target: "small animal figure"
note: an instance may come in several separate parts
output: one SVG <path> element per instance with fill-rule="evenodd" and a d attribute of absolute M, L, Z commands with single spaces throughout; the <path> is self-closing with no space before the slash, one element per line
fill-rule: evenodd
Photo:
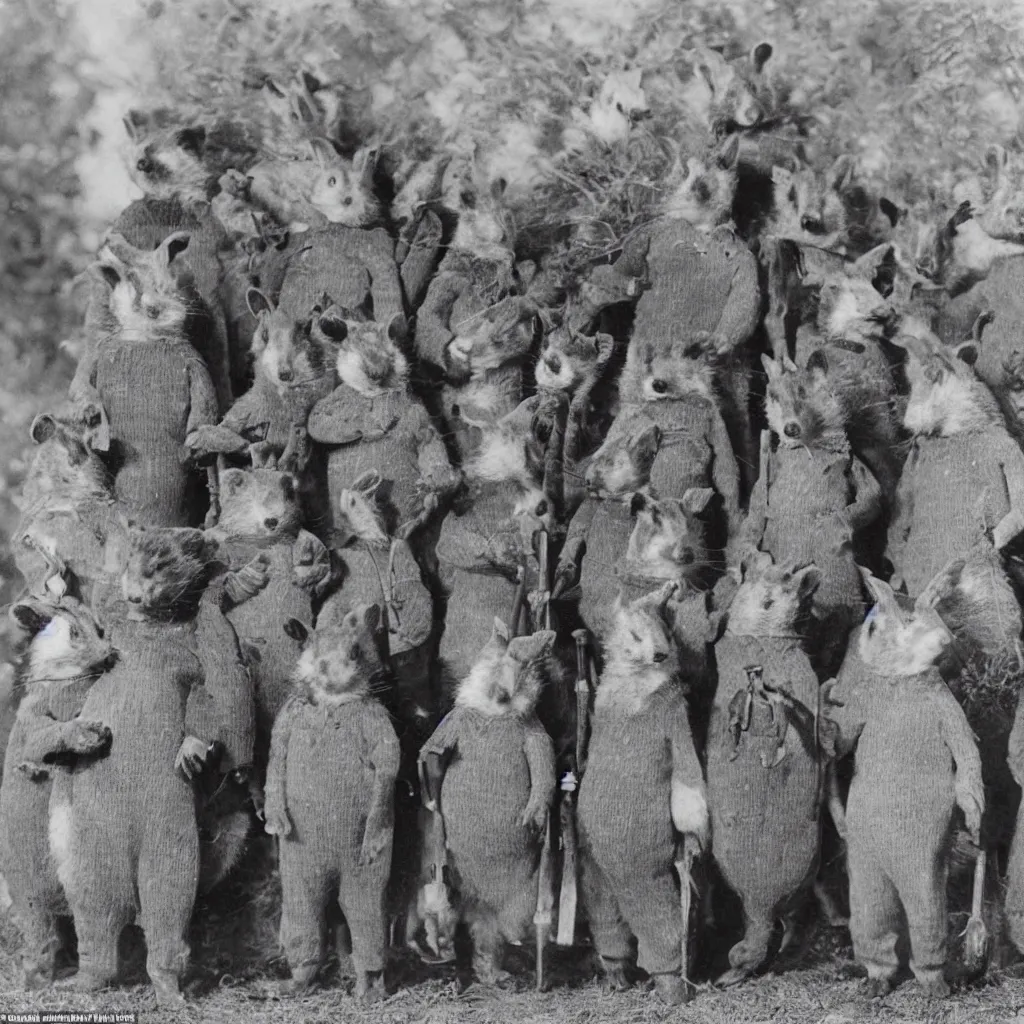
<path fill-rule="evenodd" d="M 813 878 L 818 861 L 821 784 L 824 762 L 816 736 L 819 682 L 801 642 L 801 625 L 822 575 L 814 565 L 774 564 L 769 555 L 758 555 L 740 568 L 740 583 L 728 611 L 725 633 L 715 646 L 718 679 L 708 732 L 706 762 L 714 857 L 726 882 L 743 899 L 744 936 L 729 952 L 730 969 L 718 982 L 731 985 L 750 975 L 765 961 L 775 921 L 781 916 L 786 922 L 785 946 L 794 938 L 796 899 Z"/>
<path fill-rule="evenodd" d="M 983 231 L 994 239 L 1018 242 L 1024 241 L 1024 209 L 1021 205 L 1019 190 L 1020 177 L 1022 169 L 1020 155 L 1008 152 L 1003 146 L 995 144 L 988 147 L 984 157 L 984 172 L 981 178 L 959 184 L 954 190 L 954 200 L 969 200 L 975 217 Z"/>
<path fill-rule="evenodd" d="M 148 111 L 128 110 L 123 120 L 128 138 L 127 165 L 132 181 L 149 197 L 162 200 L 205 201 L 216 195 L 218 179 L 230 167 L 244 172 L 257 158 L 256 142 L 241 124 L 222 121 L 209 126 L 201 124 L 184 124 L 174 111 L 166 109 Z"/>
<path fill-rule="evenodd" d="M 313 629 L 314 609 L 333 583 L 330 553 L 316 537 L 302 528 L 298 477 L 272 460 L 249 470 L 230 468 L 220 473 L 220 514 L 217 524 L 206 535 L 216 543 L 218 556 L 235 576 L 227 592 L 232 604 L 226 614 L 250 660 L 257 710 L 258 738 L 257 749 L 262 759 L 269 747 L 271 727 L 289 694 L 291 676 L 302 649 L 292 624 L 299 621 L 307 632 Z"/>
<path fill-rule="evenodd" d="M 116 652 L 86 607 L 68 594 L 57 600 L 27 595 L 10 608 L 12 623 L 26 636 L 27 646 L 14 697 L 19 705 L 7 745 L 0 794 L 0 850 L 5 880 L 13 902 L 13 917 L 22 934 L 22 976 L 25 989 L 48 985 L 53 981 L 55 960 L 62 944 L 57 920 L 70 914 L 49 850 L 47 821 L 51 787 L 50 774 L 58 762 L 69 763 L 74 757 L 101 757 L 109 748 L 112 734 L 102 722 L 79 717 L 89 687 L 116 661 Z"/>
<path fill-rule="evenodd" d="M 202 516 L 202 483 L 186 463 L 186 439 L 194 430 L 217 421 L 217 398 L 209 369 L 184 332 L 188 311 L 171 272 L 172 261 L 190 244 L 188 234 L 176 233 L 166 238 L 155 250 L 144 252 L 121 244 L 104 246 L 92 271 L 106 290 L 104 320 L 107 336 L 87 353 L 78 369 L 70 393 L 73 399 L 97 403 L 105 412 L 109 424 L 110 447 L 107 460 L 114 473 L 114 496 L 129 514 L 146 525 L 186 527 Z"/>
<path fill-rule="evenodd" d="M 291 991 L 302 992 L 312 984 L 325 959 L 326 912 L 330 901 L 336 899 L 348 925 L 357 978 L 355 996 L 369 1002 L 386 997 L 384 971 L 387 946 L 385 895 L 391 863 L 394 820 L 394 789 L 399 767 L 399 743 L 386 711 L 372 695 L 373 635 L 379 623 L 379 608 L 362 604 L 351 610 L 338 624 L 314 632 L 294 671 L 296 690 L 275 721 L 266 791 L 266 832 L 277 836 L 283 896 L 280 937 L 292 972 Z"/>
<path fill-rule="evenodd" d="M 702 156 L 690 156 L 685 161 L 679 160 L 667 179 L 675 183 L 664 207 L 669 217 L 684 220 L 703 233 L 708 234 L 720 227 L 724 228 L 731 223 L 738 184 L 737 160 L 740 150 L 740 137 L 732 133 L 717 149 Z"/>
<path fill-rule="evenodd" d="M 572 124 L 563 131 L 562 142 L 563 150 L 571 152 L 586 148 L 588 137 L 607 147 L 628 141 L 633 126 L 650 116 L 651 112 L 641 85 L 642 72 L 639 67 L 626 70 L 612 72 L 605 77 L 596 95 L 591 101 L 587 111 L 577 107 L 570 112 Z"/>
<path fill-rule="evenodd" d="M 410 538 L 428 524 L 443 501 L 458 485 L 459 478 L 451 466 L 444 443 L 431 422 L 428 413 L 409 387 L 409 367 L 403 350 L 407 327 L 400 313 L 384 323 L 358 318 L 355 312 L 332 305 L 315 320 L 314 333 L 325 338 L 336 355 L 337 387 L 314 406 L 308 420 L 309 437 L 328 448 L 327 471 L 332 517 L 337 511 L 340 494 L 368 471 L 374 472 L 379 481 L 374 494 L 384 513 L 387 535 Z"/>
<path fill-rule="evenodd" d="M 883 511 L 881 490 L 871 471 L 851 452 L 842 409 L 826 373 L 827 364 L 819 353 L 813 354 L 804 370 L 761 357 L 768 376 L 766 412 L 770 430 L 763 433 L 761 468 L 742 533 L 744 545 L 769 553 L 776 562 L 815 563 L 820 574 L 813 601 L 814 626 L 808 648 L 827 676 L 839 669 L 849 632 L 862 617 L 863 593 L 855 556 L 863 547 L 865 535 L 879 519 Z"/>
<path fill-rule="evenodd" d="M 850 649 L 835 685 L 829 684 L 825 712 L 837 729 L 836 750 L 840 756 L 855 748 L 854 773 L 846 805 L 846 836 L 851 909 L 850 928 L 856 959 L 867 968 L 867 991 L 874 997 L 890 992 L 900 965 L 897 949 L 905 919 L 909 936 L 911 970 L 928 996 L 943 997 L 950 991 L 943 975 L 947 951 L 946 887 L 954 809 L 960 807 L 973 841 L 978 844 L 984 805 L 981 759 L 969 723 L 935 667 L 950 635 L 932 611 L 917 604 L 913 613 L 903 613 L 890 587 L 865 573 L 866 584 L 876 602 Z"/>
<path fill-rule="evenodd" d="M 55 414 L 45 413 L 36 417 L 30 428 L 30 435 L 37 448 L 22 491 L 24 502 L 20 521 L 11 539 L 14 561 L 30 591 L 37 592 L 55 571 L 67 570 L 80 589 L 78 596 L 88 601 L 105 562 L 105 545 L 112 528 L 113 495 L 111 478 L 100 454 L 93 445 L 106 446 L 94 438 L 90 438 L 75 424 L 66 423 Z M 101 411 L 95 408 L 91 411 L 99 417 Z"/>
<path fill-rule="evenodd" d="M 189 957 L 187 934 L 200 873 L 200 841 L 193 779 L 209 766 L 225 772 L 251 767 L 254 713 L 252 692 L 236 644 L 226 644 L 218 588 L 210 588 L 206 601 L 199 601 L 215 566 L 201 530 L 159 528 L 131 531 L 121 585 L 127 613 L 111 617 L 109 640 L 119 651 L 118 663 L 90 687 L 81 711 L 82 720 L 105 722 L 114 736 L 108 757 L 81 764 L 56 779 L 50 805 L 50 850 L 75 920 L 79 954 L 78 989 L 91 992 L 110 985 L 118 971 L 118 942 L 123 928 L 137 918 L 145 933 L 148 971 L 161 1009 L 184 1004 L 179 982 Z"/>
<path fill-rule="evenodd" d="M 1002 551 L 1021 532 L 1024 520 L 1024 455 L 1007 430 L 994 397 L 972 369 L 979 351 L 976 342 L 966 342 L 950 351 L 919 320 L 905 318 L 893 342 L 906 350 L 906 372 L 910 388 L 903 424 L 914 438 L 901 478 L 888 537 L 888 556 L 894 568 L 893 588 L 904 586 L 911 597 L 917 597 L 951 558 L 968 555 L 979 541 L 989 536 L 997 551 Z"/>
<path fill-rule="evenodd" d="M 438 800 L 443 818 L 452 877 L 473 942 L 473 966 L 477 979 L 485 985 L 505 985 L 511 978 L 501 967 L 502 941 L 522 942 L 537 905 L 538 872 L 543 832 L 555 792 L 555 758 L 551 740 L 535 714 L 543 677 L 534 666 L 549 654 L 557 637 L 551 630 L 512 639 L 500 618 L 458 689 L 455 705 L 420 751 L 432 800 Z"/>
<path fill-rule="evenodd" d="M 577 811 L 582 864 L 582 889 L 606 990 L 619 992 L 627 987 L 626 967 L 631 951 L 631 936 L 637 936 L 639 966 L 654 978 L 657 993 L 667 1004 L 678 1004 L 686 999 L 686 981 L 680 975 L 683 936 L 678 885 L 671 874 L 678 834 L 694 837 L 702 848 L 707 845 L 709 820 L 703 773 L 694 748 L 685 696 L 678 680 L 678 663 L 664 609 L 676 586 L 668 582 L 660 590 L 628 603 L 616 599 L 613 628 L 606 644 L 606 658 L 595 698 L 586 770 L 581 783 Z"/>
<path fill-rule="evenodd" d="M 766 64 L 773 54 L 773 48 L 768 42 L 760 42 L 746 54 L 729 61 L 722 53 L 701 44 L 696 47 L 691 59 L 694 71 L 682 95 L 683 101 L 697 119 L 716 136 L 754 129 L 771 114 L 775 105 L 770 84 L 764 73 Z"/>

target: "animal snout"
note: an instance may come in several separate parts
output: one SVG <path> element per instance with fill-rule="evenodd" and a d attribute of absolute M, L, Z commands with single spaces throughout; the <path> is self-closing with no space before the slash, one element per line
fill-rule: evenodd
<path fill-rule="evenodd" d="M 630 111 L 628 116 L 631 123 L 636 124 L 651 117 L 653 113 L 648 109 L 635 109 Z"/>
<path fill-rule="evenodd" d="M 799 424 L 795 422 L 790 422 L 785 424 L 784 431 L 785 436 L 795 439 L 800 437 L 801 433 L 801 428 Z"/>
<path fill-rule="evenodd" d="M 264 519 L 264 523 L 265 527 L 270 530 L 274 530 L 278 526 L 279 520 L 275 517 L 269 517 Z"/>
<path fill-rule="evenodd" d="M 802 230 L 812 234 L 825 234 L 825 226 L 823 220 L 819 217 L 803 215 L 800 222 Z"/>
<path fill-rule="evenodd" d="M 651 383 L 651 390 L 658 394 L 665 394 L 668 390 L 668 382 L 662 379 L 654 379 Z"/>
<path fill-rule="evenodd" d="M 105 672 L 109 671 L 115 667 L 119 659 L 119 652 L 115 649 L 111 649 L 104 659 L 100 666 L 101 670 Z"/>
<path fill-rule="evenodd" d="M 132 593 L 127 595 L 127 602 L 134 605 L 138 605 L 142 604 L 142 598 L 141 594 L 137 593 Z"/>
<path fill-rule="evenodd" d="M 545 363 L 550 372 L 554 374 L 559 374 L 561 367 L 561 362 L 557 355 L 549 355 L 545 357 Z"/>
<path fill-rule="evenodd" d="M 653 661 L 656 663 L 661 663 L 665 661 L 668 657 L 667 652 L 661 651 L 657 651 L 653 656 Z"/>
<path fill-rule="evenodd" d="M 289 382 L 293 380 L 294 376 L 293 370 L 288 367 L 283 367 L 279 369 L 278 374 L 279 379 L 283 382 Z"/>

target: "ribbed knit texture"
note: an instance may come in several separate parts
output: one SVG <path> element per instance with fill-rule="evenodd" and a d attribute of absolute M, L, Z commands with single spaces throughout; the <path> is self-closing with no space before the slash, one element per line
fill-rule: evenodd
<path fill-rule="evenodd" d="M 50 777 L 34 779 L 16 768 L 23 761 L 39 762 L 48 751 L 61 749 L 61 742 L 51 742 L 61 723 L 67 722 L 81 710 L 93 677 L 72 680 L 30 683 L 23 698 L 7 742 L 0 792 L 0 862 L 12 901 L 13 917 L 23 936 L 22 963 L 25 974 L 35 973 L 46 983 L 52 978 L 54 958 L 60 944 L 56 917 L 70 913 L 49 849 L 48 816 L 51 787 Z"/>
<path fill-rule="evenodd" d="M 400 266 L 400 275 L 408 311 L 413 313 L 418 310 L 423 301 L 442 254 L 441 243 L 443 230 L 440 220 L 433 210 L 425 210 L 416 226 L 409 248 Z"/>
<path fill-rule="evenodd" d="M 177 200 L 160 200 L 147 197 L 133 202 L 117 218 L 110 231 L 122 234 L 129 243 L 139 249 L 156 249 L 169 234 L 186 230 L 190 235 L 189 245 L 175 260 L 190 271 L 197 291 L 206 308 L 194 311 L 187 326 L 188 337 L 210 370 L 221 412 L 228 407 L 232 398 L 231 381 L 234 369 L 230 364 L 229 345 L 224 305 L 222 256 L 231 250 L 230 239 L 220 222 L 208 209 L 200 215 L 185 210 Z"/>
<path fill-rule="evenodd" d="M 385 324 L 394 314 L 403 312 L 403 300 L 398 268 L 394 258 L 394 242 L 383 228 L 367 230 L 332 224 L 324 228 L 303 232 L 301 248 L 290 261 L 279 296 L 279 306 L 297 319 L 307 319 L 313 306 L 321 301 L 325 293 L 337 304 L 355 310 L 371 297 L 373 318 Z"/>
<path fill-rule="evenodd" d="M 341 385 L 320 401 L 309 416 L 308 428 L 311 439 L 328 448 L 327 467 L 332 527 L 341 490 L 352 486 L 363 473 L 372 470 L 380 474 L 382 482 L 376 494 L 390 513 L 388 527 L 392 531 L 417 517 L 422 510 L 424 491 L 451 489 L 456 480 L 444 444 L 421 403 L 405 389 L 389 391 L 379 396 L 365 397 L 345 385 Z"/>
<path fill-rule="evenodd" d="M 525 938 L 536 906 L 541 840 L 520 821 L 530 799 L 550 805 L 555 789 L 554 754 L 550 738 L 536 718 L 523 719 L 513 714 L 492 717 L 459 706 L 448 714 L 421 750 L 421 759 L 429 753 L 451 758 L 442 782 L 441 804 L 454 887 L 466 902 L 483 905 L 497 916 L 499 933 L 513 942 Z"/>
<path fill-rule="evenodd" d="M 399 744 L 386 711 L 372 698 L 359 699 L 333 707 L 319 706 L 297 697 L 288 703 L 275 724 L 266 791 L 268 813 L 286 811 L 292 827 L 291 834 L 279 841 L 279 855 L 283 897 L 280 937 L 291 968 L 322 963 L 325 914 L 330 901 L 336 898 L 351 932 L 353 962 L 359 971 L 383 970 L 386 949 L 385 892 L 390 871 L 394 820 L 394 788 L 399 766 Z M 372 864 L 359 864 L 367 824 L 385 829 L 389 839 Z"/>
<path fill-rule="evenodd" d="M 752 971 L 764 960 L 776 917 L 787 901 L 809 880 L 816 864 L 819 840 L 819 772 L 814 724 L 818 703 L 818 680 L 798 639 L 736 636 L 727 633 L 714 646 L 719 678 L 710 720 L 706 752 L 708 792 L 712 823 L 712 851 L 726 881 L 743 901 L 746 930 L 744 939 L 729 952 L 732 967 Z M 730 728 L 733 701 L 748 688 L 747 666 L 761 666 L 766 687 L 788 694 L 801 708 L 796 714 L 780 706 L 775 715 L 787 721 L 784 757 L 777 766 L 764 768 L 763 758 L 771 766 L 778 750 L 777 732 L 768 703 L 755 699 L 751 708 L 749 729 L 740 733 L 738 744 Z"/>
<path fill-rule="evenodd" d="M 577 812 L 583 871 L 583 895 L 599 955 L 619 960 L 628 956 L 630 932 L 638 938 L 640 967 L 652 974 L 679 971 L 682 933 L 678 887 L 673 871 L 675 837 L 670 806 L 672 777 L 703 793 L 703 775 L 693 746 L 686 703 L 679 687 L 669 684 L 656 692 L 642 710 L 634 715 L 617 708 L 594 708 L 586 769 L 580 787 Z"/>
<path fill-rule="evenodd" d="M 149 527 L 199 526 L 195 494 L 200 475 L 186 466 L 185 437 L 200 425 L 217 423 L 217 398 L 205 363 L 188 341 L 161 339 L 151 342 L 132 342 L 112 339 L 99 346 L 87 381 L 96 391 L 106 411 L 110 426 L 111 460 L 117 467 L 113 491 L 127 514 Z"/>
<path fill-rule="evenodd" d="M 855 769 L 846 808 L 852 934 L 855 956 L 877 977 L 891 977 L 899 967 L 895 947 L 900 927 L 899 908 L 901 904 L 910 930 L 911 966 L 915 972 L 935 972 L 946 960 L 946 879 L 956 782 L 967 783 L 977 794 L 982 792 L 980 756 L 965 716 L 940 676 L 934 671 L 920 677 L 891 679 L 876 675 L 858 656 L 855 634 L 832 696 L 844 706 L 828 709 L 828 716 L 839 726 L 839 753 L 856 746 Z"/>
<path fill-rule="evenodd" d="M 915 440 L 903 469 L 888 537 L 888 553 L 897 574 L 905 579 L 909 594 L 915 598 L 946 563 L 956 557 L 966 555 L 982 537 L 985 529 L 992 530 L 1012 507 L 1024 511 L 1024 455 L 1004 430 L 994 429 L 961 434 L 946 438 L 920 437 Z"/>
<path fill-rule="evenodd" d="M 1011 939 L 1018 950 L 1024 950 L 1024 823 L 1024 804 L 1018 808 L 1017 820 L 1006 871 L 1006 890 L 1004 906 Z M 1019 700 L 1011 733 L 1009 737 L 1006 762 L 1016 779 L 1024 778 L 1024 706 Z"/>

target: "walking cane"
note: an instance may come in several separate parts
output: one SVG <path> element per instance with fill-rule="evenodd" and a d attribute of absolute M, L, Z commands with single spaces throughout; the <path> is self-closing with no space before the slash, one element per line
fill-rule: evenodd
<path fill-rule="evenodd" d="M 698 840 L 692 834 L 685 834 L 677 845 L 675 861 L 675 866 L 680 882 L 680 908 L 682 924 L 681 957 L 681 976 L 689 991 L 691 984 L 688 974 L 689 929 L 692 901 L 692 894 L 694 887 L 692 879 L 692 865 L 699 853 Z"/>
<path fill-rule="evenodd" d="M 982 847 L 978 852 L 974 871 L 972 901 L 972 911 L 964 933 L 964 960 L 966 969 L 973 975 L 981 973 L 987 965 L 990 949 L 990 937 L 982 916 L 984 878 L 987 862 L 987 851 Z"/>
<path fill-rule="evenodd" d="M 432 793 L 425 761 L 418 761 L 418 768 L 421 796 L 424 806 L 431 814 L 431 826 L 430 830 L 431 854 L 430 880 L 425 887 L 431 898 L 429 902 L 434 905 L 441 905 L 448 902 L 446 892 L 447 884 L 447 868 L 446 835 L 440 800 L 440 792 Z M 433 950 L 438 953 L 435 939 Z M 428 945 L 430 945 L 429 927 L 428 929 Z"/>

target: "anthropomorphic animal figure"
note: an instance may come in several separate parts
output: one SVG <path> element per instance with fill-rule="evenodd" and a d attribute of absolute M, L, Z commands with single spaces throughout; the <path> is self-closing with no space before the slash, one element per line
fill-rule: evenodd
<path fill-rule="evenodd" d="M 900 964 L 897 948 L 905 919 L 909 938 L 911 968 L 927 995 L 941 997 L 949 992 L 943 973 L 947 952 L 946 885 L 954 810 L 959 806 L 975 844 L 979 841 L 984 801 L 981 762 L 974 737 L 963 712 L 934 666 L 948 641 L 948 632 L 929 609 L 917 607 L 912 614 L 902 612 L 890 587 L 870 576 L 865 580 L 876 602 L 851 649 L 828 699 L 827 715 L 838 729 L 837 751 L 841 754 L 855 748 L 855 770 L 846 805 L 846 835 L 851 908 L 850 927 L 856 959 L 868 969 L 868 993 L 878 997 L 892 989 Z"/>
<path fill-rule="evenodd" d="M 809 639 L 811 655 L 827 677 L 837 671 L 842 659 L 847 635 L 863 614 L 862 584 L 855 559 L 866 532 L 878 521 L 883 509 L 880 487 L 868 468 L 851 452 L 842 409 L 828 378 L 822 356 L 813 356 L 804 371 L 787 361 L 780 364 L 763 356 L 768 378 L 766 410 L 770 431 L 762 439 L 761 469 L 743 529 L 744 544 L 770 554 L 776 562 L 815 563 L 820 576 L 813 598 L 814 631 Z"/>
<path fill-rule="evenodd" d="M 819 814 L 824 766 L 816 735 L 819 682 L 801 642 L 800 627 L 822 575 L 814 565 L 773 564 L 770 555 L 755 555 L 741 570 L 741 581 L 729 608 L 725 632 L 715 645 L 718 679 L 708 732 L 706 761 L 714 856 L 725 880 L 743 901 L 744 935 L 729 953 L 730 969 L 719 983 L 732 984 L 750 975 L 765 961 L 776 919 L 786 919 L 786 945 L 792 940 L 797 897 L 813 880 L 819 849 Z"/>
<path fill-rule="evenodd" d="M 894 568 L 893 587 L 904 586 L 911 597 L 917 597 L 951 558 L 967 555 L 988 536 L 1000 552 L 1018 536 L 1024 524 L 1024 455 L 1007 430 L 994 396 L 972 370 L 978 347 L 969 341 L 950 351 L 920 322 L 907 317 L 894 341 L 907 350 L 906 373 L 911 387 L 903 423 L 914 439 L 903 470 L 888 536 L 888 556 Z"/>
<path fill-rule="evenodd" d="M 17 714 L 7 745 L 0 794 L 0 852 L 4 876 L 13 904 L 13 917 L 22 934 L 22 977 L 26 989 L 48 984 L 53 980 L 55 959 L 63 944 L 58 920 L 70 914 L 49 848 L 48 829 L 51 773 L 59 770 L 57 762 L 71 763 L 70 758 L 102 756 L 110 746 L 111 735 L 104 722 L 78 717 L 90 687 L 116 661 L 116 652 L 85 605 L 68 595 L 57 598 L 29 596 L 11 606 L 11 619 L 28 640 L 22 670 L 16 684 Z"/>
<path fill-rule="evenodd" d="M 510 639 L 505 625 L 497 619 L 490 638 L 459 685 L 455 705 L 420 752 L 432 798 L 440 803 L 453 882 L 473 941 L 473 968 L 480 983 L 501 984 L 510 979 L 500 964 L 503 941 L 522 942 L 537 905 L 538 872 L 543 832 L 555 791 L 555 759 L 551 740 L 535 715 L 542 677 L 534 666 L 550 652 L 556 637 L 550 630 Z"/>
<path fill-rule="evenodd" d="M 293 991 L 304 991 L 314 980 L 325 958 L 326 911 L 330 902 L 336 899 L 348 925 L 357 977 L 355 996 L 372 1001 L 385 997 L 384 969 L 387 946 L 385 894 L 391 863 L 394 820 L 394 788 L 399 766 L 399 744 L 386 710 L 372 695 L 371 676 L 377 663 L 373 634 L 378 626 L 379 608 L 360 604 L 338 622 L 313 633 L 295 669 L 296 689 L 275 722 L 266 791 L 266 831 L 277 836 L 283 894 L 281 939 L 291 970 Z"/>
<path fill-rule="evenodd" d="M 188 310 L 171 273 L 172 261 L 189 245 L 188 235 L 174 234 L 150 252 L 105 246 L 93 270 L 105 288 L 103 323 L 107 335 L 93 345 L 78 368 L 70 393 L 73 399 L 98 404 L 105 412 L 109 426 L 108 464 L 114 472 L 114 495 L 127 514 L 150 526 L 195 526 L 205 506 L 201 478 L 187 465 L 186 437 L 199 427 L 217 422 L 217 400 L 209 370 L 184 331 Z"/>
<path fill-rule="evenodd" d="M 211 586 L 206 600 L 200 600 L 214 565 L 201 531 L 157 528 L 131 532 L 121 584 L 127 614 L 111 617 L 107 635 L 120 654 L 116 665 L 89 689 L 80 718 L 107 724 L 113 737 L 107 757 L 81 764 L 55 779 L 49 818 L 50 849 L 75 920 L 79 955 L 78 988 L 89 992 L 111 984 L 118 971 L 118 942 L 123 928 L 137 918 L 146 936 L 148 972 L 162 1008 L 183 1003 L 179 982 L 189 957 L 187 934 L 200 873 L 200 840 L 193 778 L 206 767 L 227 773 L 251 767 L 254 718 L 252 689 L 220 607 L 222 589 Z"/>
<path fill-rule="evenodd" d="M 672 872 L 678 834 L 695 838 L 701 847 L 707 844 L 709 820 L 703 775 L 693 744 L 686 700 L 678 679 L 678 665 L 664 608 L 676 585 L 669 583 L 658 591 L 629 603 L 616 602 L 615 619 L 595 700 L 586 769 L 579 792 L 578 813 L 584 899 L 606 987 L 614 992 L 627 987 L 626 970 L 633 935 L 638 940 L 638 965 L 653 977 L 658 995 L 671 1005 L 685 1000 L 687 983 L 680 975 L 683 932 L 678 884 Z"/>

